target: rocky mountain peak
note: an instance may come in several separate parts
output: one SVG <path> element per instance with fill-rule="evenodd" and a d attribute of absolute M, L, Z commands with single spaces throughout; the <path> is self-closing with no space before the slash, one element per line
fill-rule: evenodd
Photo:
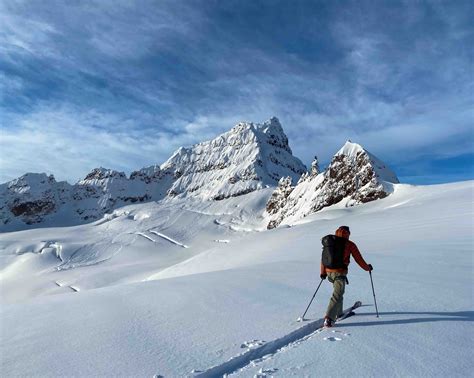
<path fill-rule="evenodd" d="M 289 176 L 296 181 L 306 169 L 299 159 L 292 156 L 288 141 L 278 120 L 275 117 L 261 124 L 241 122 L 228 131 L 209 141 L 203 142 L 187 148 L 181 148 L 174 153 L 171 158 L 160 167 L 162 172 L 166 172 L 175 178 L 168 192 L 168 196 L 196 196 L 208 199 L 221 199 L 247 193 L 269 185 L 276 185 L 282 176 Z"/>
<path fill-rule="evenodd" d="M 0 185 L 0 219 L 4 225 L 9 222 L 11 218 L 10 214 L 21 219 L 24 223 L 29 224 L 37 223 L 42 221 L 44 217 L 53 212 L 58 208 L 59 204 L 63 203 L 71 186 L 65 182 L 56 182 L 54 176 L 43 173 L 27 173 L 18 178 L 4 184 Z"/>
<path fill-rule="evenodd" d="M 362 147 L 360 144 L 354 143 L 348 140 L 340 150 L 334 156 L 344 156 L 354 165 L 354 169 L 362 169 L 363 166 L 370 166 L 375 176 L 380 180 L 392 183 L 400 183 L 395 173 L 382 161 Z"/>
<path fill-rule="evenodd" d="M 326 171 L 318 174 L 316 169 L 313 174 L 307 174 L 302 177 L 294 188 L 278 187 L 267 205 L 267 212 L 270 217 L 268 228 L 273 228 L 284 222 L 295 220 L 320 210 L 325 207 L 333 205 L 345 200 L 346 206 L 350 206 L 386 197 L 391 191 L 391 184 L 399 182 L 395 174 L 380 160 L 358 144 L 347 141 L 344 145 L 333 157 Z"/>
<path fill-rule="evenodd" d="M 100 167 L 94 169 L 88 174 L 86 176 L 83 180 L 80 181 L 80 183 L 88 183 L 98 180 L 102 180 L 114 178 L 126 179 L 126 176 L 124 172 L 121 172 L 110 169 Z"/>
<path fill-rule="evenodd" d="M 20 193 L 24 193 L 29 191 L 33 188 L 48 187 L 56 182 L 56 181 L 53 175 L 48 175 L 44 173 L 27 173 L 7 183 L 7 187 L 11 190 Z"/>
<path fill-rule="evenodd" d="M 161 171 L 160 166 L 156 165 L 151 165 L 153 166 L 146 167 L 141 169 L 137 171 L 133 171 L 130 176 L 130 180 L 141 180 L 147 182 L 145 183 L 149 183 L 160 178 L 161 176 Z"/>

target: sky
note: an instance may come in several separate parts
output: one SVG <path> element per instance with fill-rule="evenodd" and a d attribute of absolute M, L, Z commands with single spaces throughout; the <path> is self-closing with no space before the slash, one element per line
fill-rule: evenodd
<path fill-rule="evenodd" d="M 308 1 L 249 0 L 127 1 L 118 0 L 78 1 L 0 1 L 0 183 L 30 172 L 45 172 L 73 184 L 94 168 L 101 166 L 127 172 L 166 161 L 177 148 L 211 139 L 242 121 L 262 122 L 274 116 L 278 117 L 288 137 L 293 153 L 308 165 L 316 154 L 323 166 L 328 164 L 333 154 L 349 139 L 362 145 L 394 169 L 403 183 L 428 184 L 474 179 L 473 35 L 474 1 Z"/>

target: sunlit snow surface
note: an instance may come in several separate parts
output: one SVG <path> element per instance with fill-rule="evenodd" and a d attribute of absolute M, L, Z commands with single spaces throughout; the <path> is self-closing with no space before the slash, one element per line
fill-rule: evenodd
<path fill-rule="evenodd" d="M 357 315 L 342 322 L 333 329 L 318 331 L 290 343 L 262 360 L 253 361 L 241 371 L 228 371 L 238 376 L 469 376 L 474 368 L 472 356 L 474 334 L 473 271 L 473 181 L 446 185 L 419 187 L 396 185 L 394 194 L 382 200 L 349 208 L 343 202 L 288 226 L 266 232 L 262 212 L 271 189 L 217 202 L 177 201 L 165 204 L 149 203 L 122 208 L 94 223 L 68 228 L 47 228 L 0 234 L 1 336 L 1 371 L 3 376 L 192 376 L 255 348 L 292 334 L 306 323 L 295 322 L 301 316 L 319 281 L 320 238 L 343 224 L 351 226 L 352 237 L 368 262 L 374 265 L 373 277 L 381 317 L 376 319 L 369 275 L 351 263 L 344 307 L 359 299 L 365 305 L 357 310 Z M 325 281 L 306 317 L 310 322 L 323 316 L 330 294 L 330 285 Z"/>

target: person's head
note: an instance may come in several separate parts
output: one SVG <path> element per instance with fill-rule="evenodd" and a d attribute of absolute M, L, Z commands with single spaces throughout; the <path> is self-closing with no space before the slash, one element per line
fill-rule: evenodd
<path fill-rule="evenodd" d="M 343 237 L 344 238 L 349 239 L 350 234 L 350 230 L 348 226 L 340 226 L 336 231 L 335 235 L 339 237 Z"/>

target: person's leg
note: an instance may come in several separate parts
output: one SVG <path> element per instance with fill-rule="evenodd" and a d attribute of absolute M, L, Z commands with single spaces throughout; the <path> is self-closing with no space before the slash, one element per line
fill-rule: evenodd
<path fill-rule="evenodd" d="M 333 293 L 330 299 L 326 314 L 327 317 L 334 321 L 338 318 L 336 317 L 341 314 L 343 310 L 343 297 L 345 289 L 345 283 L 346 283 L 345 279 L 341 278 L 342 274 L 338 273 L 329 273 L 328 277 L 333 283 Z"/>
<path fill-rule="evenodd" d="M 340 286 L 339 288 L 340 298 L 338 302 L 337 309 L 337 317 L 339 317 L 343 312 L 343 296 L 345 292 L 345 285 L 346 283 L 345 276 L 338 276 L 340 277 L 336 280 L 341 282 L 339 282 L 339 285 L 342 285 L 342 289 Z"/>

